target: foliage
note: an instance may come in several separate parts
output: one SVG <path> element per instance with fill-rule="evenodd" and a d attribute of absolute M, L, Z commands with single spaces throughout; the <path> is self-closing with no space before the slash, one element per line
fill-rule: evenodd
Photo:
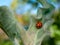
<path fill-rule="evenodd" d="M 38 2 L 41 3 L 43 5 L 43 8 L 40 8 L 38 9 L 37 15 L 34 16 L 23 16 L 24 23 L 27 23 L 28 24 L 29 23 L 29 25 L 28 25 L 29 27 L 27 30 L 23 27 L 24 25 L 22 25 L 17 20 L 12 11 L 7 8 L 6 6 L 2 6 L 2 7 L 0 7 L 0 27 L 3 29 L 4 32 L 8 35 L 8 36 L 11 39 L 11 41 L 14 41 L 16 43 L 15 41 L 16 41 L 15 38 L 16 38 L 18 41 L 21 40 L 21 42 L 20 42 L 23 45 L 24 44 L 24 45 L 41 45 L 41 42 L 43 45 L 45 45 L 45 42 L 47 40 L 47 42 L 46 45 L 52 45 L 52 44 L 50 44 L 50 42 L 48 42 L 48 40 L 51 41 L 55 42 L 56 44 L 57 45 L 57 44 L 60 41 L 60 33 L 59 33 L 60 31 L 59 31 L 60 29 L 57 28 L 60 27 L 60 24 L 59 24 L 60 23 L 59 19 L 60 20 L 60 16 L 59 17 L 60 13 L 57 14 L 56 15 L 54 14 L 53 19 L 51 17 L 53 12 L 55 13 L 54 10 L 55 10 L 55 7 L 49 3 L 47 1 L 43 0 L 41 1 L 41 0 L 37 0 L 38 2 L 32 2 L 32 1 L 28 1 L 28 0 L 22 0 L 28 3 L 31 3 L 33 7 L 38 7 Z M 16 9 L 16 7 L 18 5 L 18 1 L 16 0 L 11 4 L 11 9 L 15 10 Z M 37 21 L 41 21 L 43 23 L 43 27 L 39 29 L 36 28 L 36 23 Z M 7 43 L 5 41 L 6 45 L 11 45 L 11 43 L 9 41 Z M 50 31 L 51 31 L 51 37 L 50 37 Z M 2 43 L 1 45 L 4 45 L 4 43 Z M 52 25 L 53 22 L 55 23 Z M 53 45 L 55 45 L 54 43 Z M 45 39 L 47 39 L 45 40 Z M 50 40 L 50 39 L 52 39 Z M 25 3 L 24 4 L 25 4 Z M 54 20 L 53 19 L 54 19 Z M 55 22 L 54 22 L 55 21 Z M 51 26 L 52 25 L 52 26 Z M 51 26 L 51 27 L 50 27 Z M 46 38 L 45 38 L 46 37 Z M 59 37 L 59 38 L 58 37 Z M 43 42 L 43 43 L 42 42 Z"/>

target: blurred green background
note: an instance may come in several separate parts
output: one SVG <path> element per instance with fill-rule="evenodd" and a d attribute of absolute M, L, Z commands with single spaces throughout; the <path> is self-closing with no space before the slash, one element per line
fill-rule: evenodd
<path fill-rule="evenodd" d="M 29 25 L 29 15 L 37 15 L 37 11 L 38 7 L 42 7 L 42 6 L 39 2 L 39 0 L 0 0 L 0 6 L 4 6 L 4 5 L 9 7 L 10 9 L 11 7 L 11 11 L 12 9 L 15 14 L 16 15 L 18 16 L 16 16 L 19 22 L 25 26 L 25 25 Z M 55 21 L 51 27 L 50 28 L 51 36 L 50 37 L 46 37 L 47 39 L 42 42 L 42 45 L 56 45 L 60 45 L 60 0 L 47 0 L 48 2 L 55 6 L 56 11 L 54 13 L 52 17 Z M 10 41 L 8 37 L 2 30 L 1 28 L 0 30 L 0 45 L 13 45 L 11 41 Z M 21 44 L 22 45 L 22 42 L 20 42 Z M 25 28 L 27 28 L 26 26 Z M 53 43 L 54 43 L 55 44 L 53 44 Z"/>

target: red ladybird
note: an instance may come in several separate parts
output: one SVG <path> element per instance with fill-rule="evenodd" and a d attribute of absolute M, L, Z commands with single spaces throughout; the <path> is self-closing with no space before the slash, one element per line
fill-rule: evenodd
<path fill-rule="evenodd" d="M 36 24 L 36 28 L 39 29 L 42 27 L 42 22 L 38 21 Z"/>

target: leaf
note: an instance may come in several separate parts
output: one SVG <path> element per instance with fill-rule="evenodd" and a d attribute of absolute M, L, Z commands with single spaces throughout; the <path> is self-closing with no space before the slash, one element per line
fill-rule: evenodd
<path fill-rule="evenodd" d="M 11 40 L 14 40 L 15 37 L 19 39 L 23 36 L 24 37 L 27 35 L 24 33 L 26 33 L 23 27 L 21 26 L 20 25 L 16 19 L 15 15 L 13 13 L 9 8 L 5 6 L 1 6 L 0 9 L 0 26 L 3 30 L 8 36 Z M 25 35 L 24 36 L 24 34 L 25 34 Z"/>
<path fill-rule="evenodd" d="M 18 4 L 18 0 L 13 0 L 13 2 L 11 4 L 11 9 L 14 10 L 15 10 Z"/>
<path fill-rule="evenodd" d="M 42 4 L 43 8 L 51 8 L 49 9 L 54 8 L 55 8 L 53 5 L 46 0 L 41 0 L 43 1 L 40 0 L 36 0 Z"/>
<path fill-rule="evenodd" d="M 16 36 L 16 38 L 21 38 L 24 44 L 24 45 L 41 45 L 41 43 L 45 36 L 49 34 L 48 30 L 49 30 L 50 25 L 52 24 L 53 20 L 51 20 L 51 18 L 50 19 L 47 19 L 47 22 L 46 19 L 48 17 L 44 16 L 43 11 L 46 11 L 44 10 L 45 8 L 43 8 L 43 10 L 42 9 L 39 9 L 38 16 L 31 16 L 31 18 L 30 18 L 31 20 L 30 20 L 31 22 L 30 23 L 29 29 L 26 31 L 23 27 L 16 19 L 12 11 L 9 10 L 7 7 L 4 7 L 4 6 L 0 7 L 0 26 L 3 30 L 10 37 L 10 39 L 14 40 Z M 38 29 L 36 28 L 36 23 L 38 21 L 42 22 L 43 25 L 42 28 Z M 43 15 L 43 16 L 41 16 L 41 18 L 40 18 L 40 15 Z M 40 14 L 40 13 L 42 13 Z M 47 9 L 46 9 L 47 10 Z M 50 13 L 50 12 L 49 12 Z M 52 21 L 52 22 L 51 21 Z"/>

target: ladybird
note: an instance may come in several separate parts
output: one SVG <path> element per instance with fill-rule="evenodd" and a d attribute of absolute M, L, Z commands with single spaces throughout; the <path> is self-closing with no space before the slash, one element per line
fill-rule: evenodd
<path fill-rule="evenodd" d="M 36 28 L 39 29 L 42 27 L 42 22 L 38 21 L 36 24 Z"/>

